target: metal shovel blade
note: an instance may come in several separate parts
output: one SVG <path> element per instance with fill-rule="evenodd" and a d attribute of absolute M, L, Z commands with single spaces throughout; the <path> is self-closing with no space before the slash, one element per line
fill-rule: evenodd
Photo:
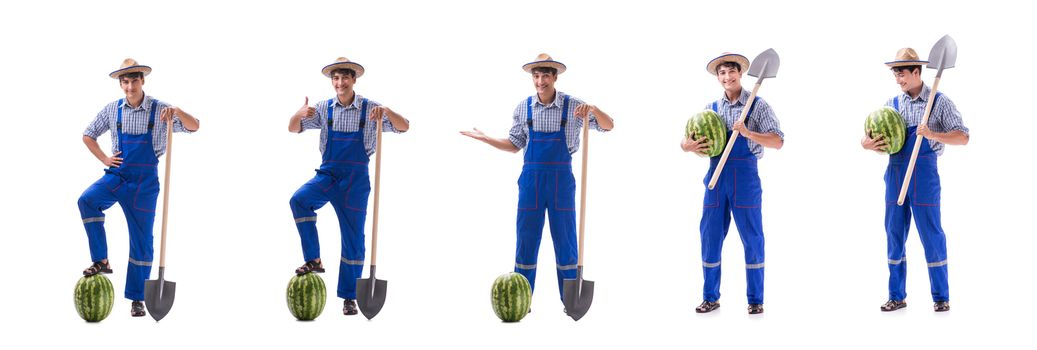
<path fill-rule="evenodd" d="M 591 306 L 593 299 L 594 285 L 594 281 L 584 280 L 580 277 L 576 279 L 569 279 L 563 280 L 563 304 L 568 315 L 575 321 L 580 320 L 587 312 Z"/>
<path fill-rule="evenodd" d="M 357 279 L 357 304 L 362 314 L 369 320 L 374 318 L 380 311 L 385 303 L 387 287 L 387 280 L 375 279 L 373 274 L 371 278 L 363 279 Z"/>
<path fill-rule="evenodd" d="M 778 55 L 774 49 L 768 49 L 754 58 L 750 66 L 748 73 L 750 76 L 760 78 L 772 78 L 776 77 L 776 74 L 780 65 L 780 60 Z"/>
<path fill-rule="evenodd" d="M 159 280 L 149 280 L 145 281 L 145 304 L 149 314 L 157 321 L 165 317 L 171 309 L 174 302 L 176 283 L 171 281 L 165 281 L 161 272 Z"/>
<path fill-rule="evenodd" d="M 956 60 L 957 52 L 957 46 L 955 40 L 948 35 L 945 35 L 933 46 L 929 54 L 927 68 L 934 69 L 946 69 L 953 68 Z"/>

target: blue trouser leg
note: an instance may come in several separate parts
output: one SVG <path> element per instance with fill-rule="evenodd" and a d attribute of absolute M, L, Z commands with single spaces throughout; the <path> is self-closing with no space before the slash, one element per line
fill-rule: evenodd
<path fill-rule="evenodd" d="M 128 262 L 125 295 L 127 299 L 140 301 L 144 299 L 144 281 L 148 279 L 152 268 L 154 251 L 153 238 L 153 232 L 159 188 L 158 179 L 157 175 L 127 175 L 131 177 L 125 189 L 120 189 L 120 206 L 127 218 L 127 223 L 129 230 L 129 243 L 130 257 Z"/>
<path fill-rule="evenodd" d="M 109 208 L 118 201 L 115 192 L 121 184 L 121 178 L 113 174 L 106 174 L 84 191 L 78 201 L 78 205 L 88 238 L 88 242 L 92 262 L 98 262 L 108 258 L 105 228 L 103 226 L 105 218 L 103 211 Z"/>
<path fill-rule="evenodd" d="M 578 248 L 576 224 L 575 199 L 575 180 L 571 172 L 561 171 L 555 171 L 552 177 L 549 172 L 547 178 L 549 186 L 551 185 L 550 178 L 553 177 L 553 189 L 548 189 L 554 195 L 547 209 L 556 261 L 557 275 L 560 299 L 562 295 L 564 279 L 577 279 Z"/>
<path fill-rule="evenodd" d="M 743 208 L 736 205 L 732 209 L 732 214 L 744 248 L 747 284 L 747 298 L 749 304 L 762 304 L 764 292 L 764 236 L 762 226 L 762 215 L 760 206 Z"/>
<path fill-rule="evenodd" d="M 338 297 L 345 299 L 356 299 L 356 280 L 362 276 L 365 256 L 365 224 L 370 185 L 366 170 L 354 170 L 348 174 L 343 176 L 345 182 L 340 184 L 339 190 L 332 198 L 331 203 L 335 209 L 339 220 L 341 237 L 341 251 L 340 266 L 337 293 Z"/>
<path fill-rule="evenodd" d="M 885 213 L 885 224 L 887 236 L 887 256 L 890 275 L 889 276 L 889 300 L 904 300 L 906 297 L 906 251 L 905 246 L 910 227 L 911 215 L 911 207 L 908 205 L 898 206 L 894 200 L 892 203 L 887 202 Z"/>
<path fill-rule="evenodd" d="M 728 198 L 720 192 L 725 181 L 721 179 L 713 190 L 706 189 L 705 194 L 702 217 L 700 223 L 700 234 L 704 281 L 703 290 L 703 300 L 713 302 L 718 300 L 720 296 L 719 288 L 721 279 L 721 255 L 723 243 L 730 226 L 731 218 Z"/>
<path fill-rule="evenodd" d="M 519 273 L 526 277 L 530 284 L 531 288 L 535 288 L 535 282 L 538 253 L 545 221 L 545 201 L 541 200 L 537 186 L 539 182 L 536 171 L 524 170 L 519 180 L 519 196 L 516 225 L 517 240 L 516 249 L 516 261 L 515 272 Z"/>
<path fill-rule="evenodd" d="M 316 225 L 316 210 L 324 206 L 328 201 L 327 191 L 331 190 L 335 182 L 330 176 L 323 174 L 318 174 L 295 192 L 290 200 L 290 205 L 300 237 L 305 261 L 309 261 L 320 257 L 320 248 Z"/>
<path fill-rule="evenodd" d="M 946 238 L 941 223 L 940 206 L 913 205 L 913 209 L 916 224 L 923 246 L 926 257 L 933 301 L 949 301 L 948 271 L 947 266 Z"/>

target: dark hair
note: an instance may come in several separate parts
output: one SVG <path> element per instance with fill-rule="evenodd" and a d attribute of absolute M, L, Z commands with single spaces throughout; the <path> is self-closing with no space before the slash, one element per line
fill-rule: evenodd
<path fill-rule="evenodd" d="M 353 78 L 356 78 L 356 73 L 354 70 L 347 68 L 340 68 L 333 70 L 330 75 L 333 77 L 337 74 L 340 75 L 347 75 Z"/>
<path fill-rule="evenodd" d="M 717 65 L 715 69 L 716 69 L 716 73 L 718 73 L 720 68 L 724 67 L 737 70 L 737 71 L 741 72 L 742 67 L 739 63 L 729 61 L 725 61 Z"/>
<path fill-rule="evenodd" d="M 118 76 L 118 77 L 120 81 L 125 78 L 126 79 L 133 79 L 138 78 L 143 79 L 144 75 L 143 72 L 129 72 L 131 73 L 126 73 Z"/>
<path fill-rule="evenodd" d="M 920 65 L 912 65 L 908 66 L 905 66 L 893 67 L 890 69 L 896 73 L 899 73 L 906 70 L 909 73 L 913 73 L 916 69 L 918 69 L 920 74 L 922 66 Z"/>
<path fill-rule="evenodd" d="M 532 73 L 536 73 L 549 74 L 556 76 L 557 76 L 557 69 L 550 67 L 544 67 L 540 66 L 542 67 L 536 67 L 532 68 Z"/>

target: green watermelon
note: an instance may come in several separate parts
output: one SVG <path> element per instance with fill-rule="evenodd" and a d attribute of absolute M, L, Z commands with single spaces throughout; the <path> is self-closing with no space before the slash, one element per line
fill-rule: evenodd
<path fill-rule="evenodd" d="M 529 282 L 522 274 L 512 272 L 501 275 L 494 281 L 491 292 L 492 307 L 496 315 L 504 322 L 518 322 L 528 314 L 530 308 L 532 291 Z"/>
<path fill-rule="evenodd" d="M 685 132 L 685 138 L 689 138 L 696 140 L 702 137 L 706 137 L 705 141 L 709 146 L 705 154 L 711 157 L 717 156 L 721 154 L 726 146 L 727 138 L 727 128 L 725 123 L 721 117 L 715 112 L 711 110 L 705 110 L 692 116 L 687 122 Z"/>
<path fill-rule="evenodd" d="M 293 316 L 300 320 L 308 321 L 317 318 L 322 312 L 326 303 L 326 288 L 324 282 L 320 276 L 311 272 L 303 275 L 296 275 L 290 281 L 287 288 L 287 301 L 288 307 Z"/>
<path fill-rule="evenodd" d="M 109 279 L 100 274 L 80 278 L 76 284 L 74 292 L 74 300 L 76 309 L 81 318 L 88 322 L 98 322 L 103 320 L 108 317 L 112 309 L 114 301 L 114 290 L 112 284 Z"/>
<path fill-rule="evenodd" d="M 868 115 L 865 125 L 865 130 L 869 138 L 873 138 L 879 135 L 882 135 L 887 145 L 883 150 L 889 154 L 895 154 L 901 150 L 905 142 L 907 128 L 904 120 L 896 110 L 887 106 L 879 109 Z"/>

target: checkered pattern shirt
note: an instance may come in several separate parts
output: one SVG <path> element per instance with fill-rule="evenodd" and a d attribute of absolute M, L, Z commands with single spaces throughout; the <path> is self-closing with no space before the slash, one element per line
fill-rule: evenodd
<path fill-rule="evenodd" d="M 784 134 L 780 129 L 780 124 L 769 104 L 762 98 L 758 98 L 753 107 L 752 114 L 747 117 L 746 125 L 748 130 L 759 133 L 773 133 L 784 139 Z M 743 89 L 737 101 L 733 103 L 729 102 L 726 95 L 717 101 L 718 113 L 724 121 L 729 131 L 741 115 L 743 107 L 745 106 L 751 93 L 747 90 Z M 763 158 L 765 148 L 761 145 L 747 138 L 747 144 L 751 152 L 759 159 Z M 706 105 L 705 109 L 712 110 L 712 103 Z"/>
<path fill-rule="evenodd" d="M 969 129 L 963 123 L 961 115 L 947 95 L 941 93 L 932 109 L 927 125 L 932 131 L 944 133 L 957 130 L 969 134 Z M 900 113 L 908 127 L 916 126 L 921 122 L 931 89 L 923 84 L 922 89 L 918 96 L 912 99 L 907 93 L 903 93 L 888 100 L 885 105 L 893 108 L 895 99 L 899 99 Z M 929 139 L 930 146 L 938 156 L 943 154 L 945 144 Z"/>
<path fill-rule="evenodd" d="M 332 97 L 333 111 L 333 130 L 341 132 L 355 132 L 359 129 L 362 101 L 363 97 L 356 93 L 352 103 L 347 106 L 341 104 L 337 97 Z M 321 129 L 319 148 L 323 155 L 327 142 L 327 115 L 328 99 L 318 101 L 315 107 L 315 116 L 301 120 L 302 128 L 300 132 L 309 129 Z M 377 126 L 369 120 L 365 122 L 364 137 L 365 149 L 369 156 L 375 152 Z M 394 128 L 387 115 L 382 118 L 383 132 L 401 133 Z M 374 101 L 368 100 L 367 111 L 370 118 L 371 109 L 381 105 Z"/>
<path fill-rule="evenodd" d="M 118 107 L 123 109 L 123 121 L 122 128 L 124 133 L 135 135 L 146 134 L 149 121 L 151 104 L 154 98 L 146 95 L 141 104 L 135 108 L 131 106 L 123 99 L 121 105 L 118 100 L 110 103 L 102 109 L 84 131 L 84 135 L 96 139 L 105 132 L 116 129 Z M 152 134 L 152 143 L 157 158 L 165 154 L 166 140 L 166 124 L 158 120 L 162 109 L 171 105 L 159 100 L 156 105 L 157 110 L 155 114 L 154 127 Z M 190 133 L 194 131 L 186 130 L 178 115 L 173 117 L 173 131 Z M 111 136 L 112 146 L 112 154 L 119 152 L 118 132 L 112 132 Z"/>
<path fill-rule="evenodd" d="M 552 103 L 544 106 L 535 95 L 532 99 L 533 129 L 538 132 L 558 132 L 561 122 L 565 94 L 557 90 L 555 97 Z M 510 142 L 520 149 L 525 148 L 528 142 L 527 106 L 527 99 L 523 99 L 513 112 L 513 124 L 509 134 Z M 583 119 L 575 116 L 575 108 L 585 103 L 581 100 L 570 96 L 567 120 L 565 132 L 568 149 L 571 154 L 578 151 L 580 143 L 580 131 L 583 125 Z M 600 127 L 595 116 L 591 112 L 589 125 L 597 131 L 604 132 L 608 131 Z"/>

